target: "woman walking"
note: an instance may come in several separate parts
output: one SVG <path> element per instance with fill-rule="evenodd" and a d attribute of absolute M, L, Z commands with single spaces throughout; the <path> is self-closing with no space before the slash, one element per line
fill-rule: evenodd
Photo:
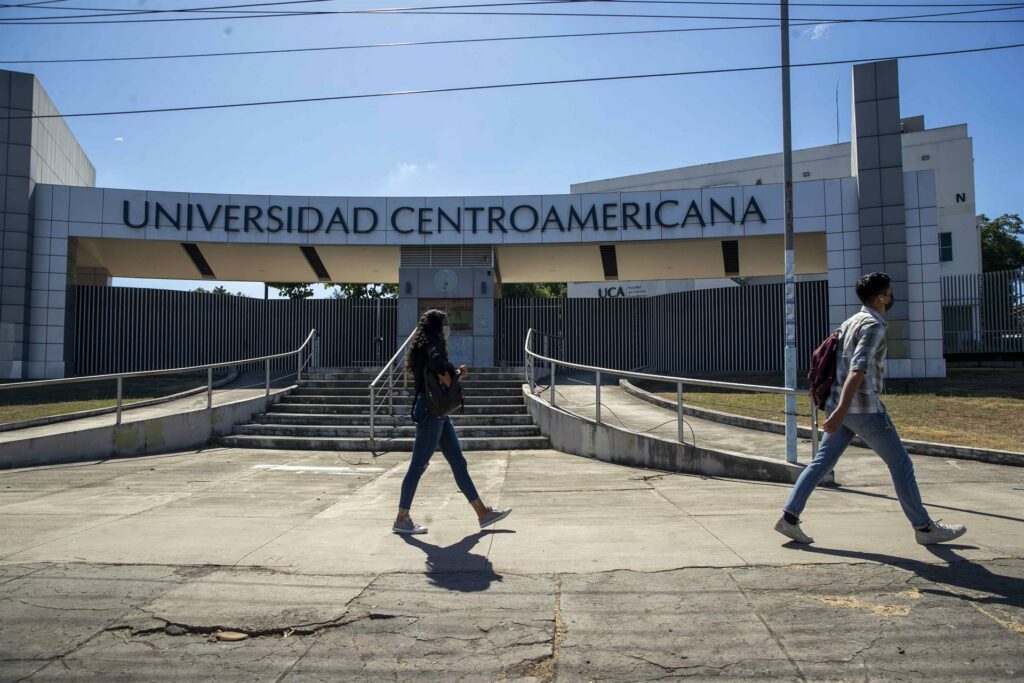
<path fill-rule="evenodd" d="M 416 425 L 416 435 L 411 462 L 402 484 L 399 510 L 393 528 L 394 533 L 407 535 L 427 533 L 427 528 L 415 524 L 410 517 L 412 501 L 421 477 L 425 471 L 433 454 L 439 447 L 451 468 L 458 486 L 477 514 L 481 530 L 509 516 L 511 509 L 495 510 L 483 504 L 474 486 L 453 424 L 449 416 L 437 417 L 431 414 L 428 406 L 424 376 L 424 371 L 433 373 L 444 387 L 450 387 L 454 377 L 463 380 L 469 375 L 465 364 L 455 369 L 448 359 L 447 339 L 450 332 L 448 317 L 443 311 L 429 310 L 421 316 L 406 353 L 406 369 L 415 379 L 416 392 L 413 402 L 412 418 Z"/>

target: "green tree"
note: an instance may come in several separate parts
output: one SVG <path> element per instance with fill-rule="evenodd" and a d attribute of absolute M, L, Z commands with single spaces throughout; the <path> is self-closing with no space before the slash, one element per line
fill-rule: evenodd
<path fill-rule="evenodd" d="M 978 226 L 981 234 L 982 264 L 985 272 L 1024 268 L 1024 245 L 1018 236 L 1024 235 L 1024 224 L 1019 214 L 1006 214 L 991 220 L 983 214 L 978 217 Z"/>
<path fill-rule="evenodd" d="M 567 294 L 567 287 L 566 283 L 511 283 L 509 284 L 503 284 L 501 288 L 501 298 L 565 298 Z"/>
<path fill-rule="evenodd" d="M 337 283 L 332 283 L 328 286 L 333 290 L 331 294 L 332 298 L 357 298 L 361 299 L 370 298 L 377 298 L 390 299 L 397 298 L 399 290 L 397 284 L 391 283 L 369 283 L 365 284 Z"/>
<path fill-rule="evenodd" d="M 271 287 L 275 288 L 281 296 L 291 299 L 305 299 L 313 297 L 313 288 L 312 284 L 306 283 L 266 283 Z"/>
<path fill-rule="evenodd" d="M 193 290 L 196 293 L 223 295 L 232 295 L 223 285 L 219 285 L 210 290 L 208 290 L 201 287 Z M 246 296 L 242 293 L 238 292 L 233 295 L 235 296 Z"/>

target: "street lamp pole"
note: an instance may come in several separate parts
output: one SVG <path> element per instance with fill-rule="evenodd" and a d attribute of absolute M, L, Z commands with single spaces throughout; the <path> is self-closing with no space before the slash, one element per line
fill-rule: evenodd
<path fill-rule="evenodd" d="M 784 159 L 785 259 L 785 348 L 784 363 L 785 387 L 796 389 L 796 296 L 794 254 L 792 141 L 791 136 L 789 31 L 789 11 L 788 0 L 780 0 L 782 106 Z M 796 396 L 785 395 L 786 460 L 795 464 L 797 457 Z"/>

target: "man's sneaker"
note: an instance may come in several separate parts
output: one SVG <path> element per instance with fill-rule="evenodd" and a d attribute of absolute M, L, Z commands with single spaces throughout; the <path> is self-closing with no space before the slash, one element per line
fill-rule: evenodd
<path fill-rule="evenodd" d="M 931 525 L 931 530 L 927 532 L 919 529 L 915 529 L 915 536 L 916 542 L 922 545 L 938 544 L 956 539 L 966 533 L 966 527 L 962 525 L 955 525 L 943 524 L 935 520 Z"/>
<path fill-rule="evenodd" d="M 805 534 L 800 527 L 799 523 L 795 524 L 791 524 L 781 516 L 774 526 L 775 530 L 794 541 L 805 544 L 813 543 L 813 538 Z"/>
<path fill-rule="evenodd" d="M 425 527 L 420 526 L 412 521 L 410 517 L 400 522 L 396 523 L 393 527 L 393 532 L 397 534 L 406 535 L 413 535 L 426 534 L 429 530 Z"/>
<path fill-rule="evenodd" d="M 480 521 L 480 528 L 483 529 L 496 523 L 504 519 L 513 511 L 509 508 L 502 510 L 495 510 L 491 507 L 484 517 Z"/>

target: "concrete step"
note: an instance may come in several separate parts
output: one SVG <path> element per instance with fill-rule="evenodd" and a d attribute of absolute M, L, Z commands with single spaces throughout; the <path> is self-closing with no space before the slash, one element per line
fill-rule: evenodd
<path fill-rule="evenodd" d="M 369 390 L 366 386 L 358 387 L 338 387 L 318 385 L 310 386 L 304 385 L 293 389 L 290 395 L 297 396 L 319 395 L 324 396 L 348 396 L 369 397 Z M 522 396 L 522 385 L 508 387 L 502 386 L 489 386 L 473 385 L 466 383 L 463 390 L 469 395 L 506 396 Z M 394 396 L 411 397 L 414 393 L 414 389 L 405 390 L 401 389 L 395 389 Z"/>
<path fill-rule="evenodd" d="M 367 385 L 380 373 L 381 368 L 376 368 L 372 370 L 328 371 L 319 370 L 303 373 L 303 380 L 355 381 L 365 381 Z M 522 381 L 525 376 L 521 370 L 477 368 L 471 367 L 468 381 L 480 380 L 503 381 Z"/>
<path fill-rule="evenodd" d="M 352 390 L 369 392 L 369 382 L 341 380 L 301 380 L 298 386 L 302 388 L 316 389 L 315 388 Z M 470 380 L 463 381 L 464 386 L 477 390 L 502 389 L 521 389 L 524 382 L 517 380 Z M 415 384 L 411 382 L 404 390 L 401 383 L 395 384 L 395 390 L 415 391 Z M 385 389 L 385 385 L 378 385 L 378 391 Z"/>
<path fill-rule="evenodd" d="M 368 426 L 368 415 L 307 414 L 297 413 L 271 413 L 253 416 L 253 424 L 285 425 Z M 457 428 L 465 426 L 521 426 L 533 424 L 531 416 L 524 411 L 517 414 L 492 414 L 478 415 L 457 413 L 451 416 Z M 385 426 L 408 426 L 412 425 L 408 412 L 400 413 L 396 412 L 396 416 L 380 415 L 375 416 L 375 424 Z"/>
<path fill-rule="evenodd" d="M 319 404 L 348 405 L 369 405 L 369 396 L 296 395 L 292 393 L 281 398 L 279 404 Z M 525 402 L 522 395 L 500 396 L 484 396 L 467 393 L 464 398 L 465 406 L 494 405 L 498 404 L 511 405 Z M 393 399 L 394 405 L 409 406 L 412 402 L 412 397 L 401 396 Z"/>
<path fill-rule="evenodd" d="M 345 451 L 354 452 L 376 450 L 401 451 L 412 451 L 414 439 L 410 437 L 402 437 L 390 439 L 378 439 L 375 445 L 367 438 L 323 437 L 316 438 L 272 436 L 233 435 L 214 439 L 212 443 L 218 446 L 236 448 L 258 449 Z M 463 451 L 543 449 L 551 448 L 548 439 L 540 436 L 527 436 L 525 437 L 492 437 L 480 438 L 470 437 L 459 440 Z"/>
<path fill-rule="evenodd" d="M 237 426 L 234 435 L 269 436 L 281 436 L 311 438 L 331 437 L 368 438 L 370 433 L 369 425 L 338 426 L 326 425 L 285 425 L 250 424 Z M 534 425 L 516 426 L 456 426 L 456 432 L 460 438 L 524 437 L 541 435 L 540 428 Z M 377 438 L 414 437 L 416 432 L 416 426 L 410 424 L 402 426 L 387 426 L 379 425 L 375 427 Z"/>
<path fill-rule="evenodd" d="M 299 403 L 280 402 L 274 405 L 271 410 L 272 413 L 330 414 L 340 415 L 369 415 L 369 403 L 362 404 Z M 524 401 L 517 404 L 484 405 L 467 403 L 465 410 L 466 415 L 526 414 L 526 407 Z M 396 414 L 400 409 L 396 404 Z"/>

